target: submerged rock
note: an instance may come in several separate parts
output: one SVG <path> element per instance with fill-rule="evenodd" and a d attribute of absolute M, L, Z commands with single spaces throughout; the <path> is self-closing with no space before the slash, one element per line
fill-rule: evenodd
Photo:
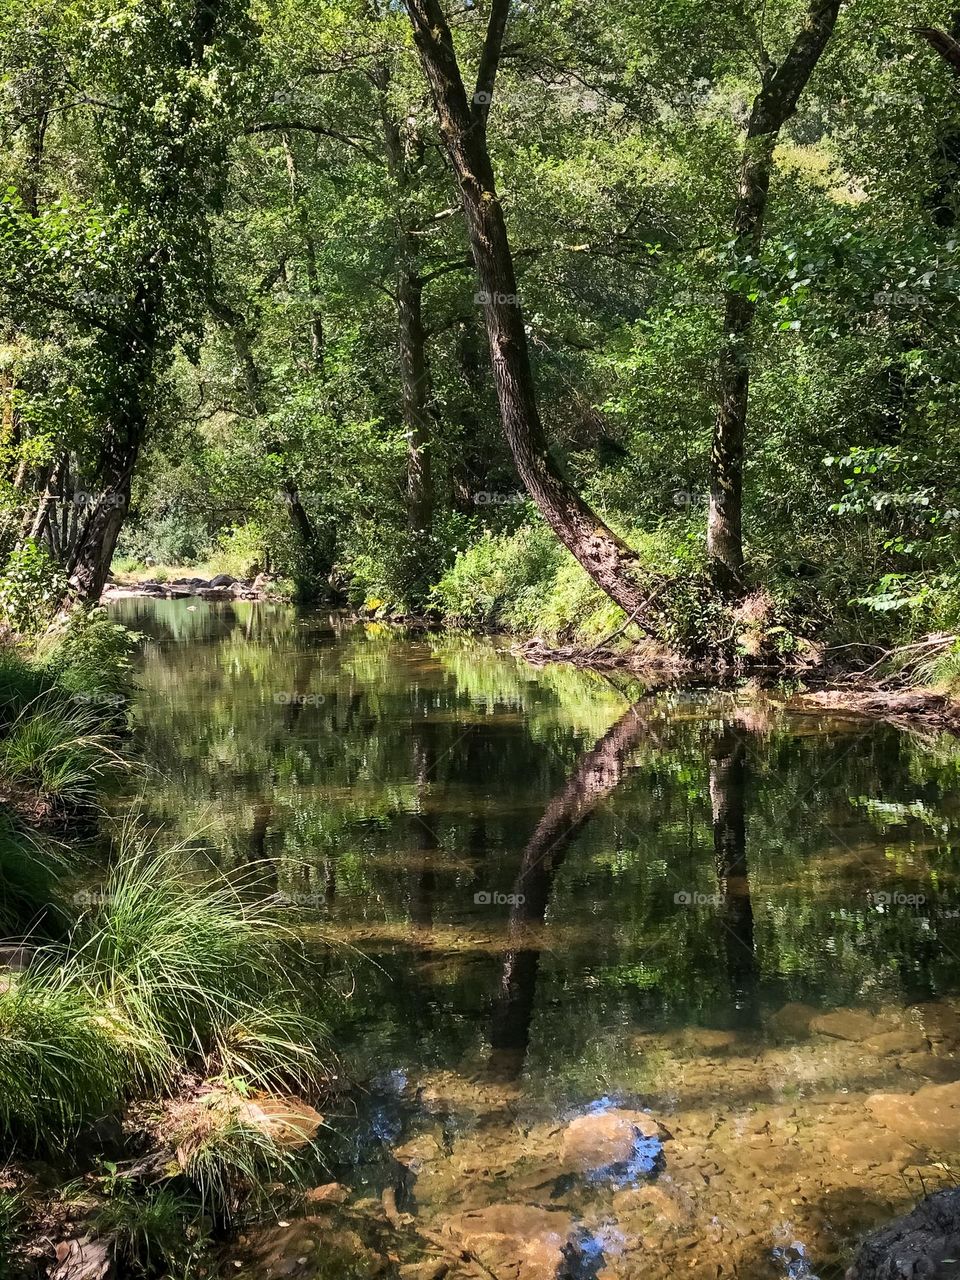
<path fill-rule="evenodd" d="M 561 1164 L 563 1171 L 597 1178 L 608 1174 L 616 1182 L 622 1173 L 624 1181 L 650 1171 L 661 1150 L 661 1131 L 658 1122 L 646 1112 L 614 1108 L 591 1111 L 572 1120 L 562 1133 Z"/>
<path fill-rule="evenodd" d="M 952 1280 L 960 1275 L 960 1188 L 953 1188 L 928 1196 L 910 1213 L 867 1238 L 846 1274 L 846 1280 Z"/>
<path fill-rule="evenodd" d="M 563 1210 L 540 1208 L 536 1206 L 504 1203 L 456 1214 L 448 1220 L 443 1229 L 460 1247 L 475 1255 L 483 1267 L 502 1280 L 554 1280 L 562 1264 L 576 1246 L 573 1216 Z"/>
<path fill-rule="evenodd" d="M 867 1098 L 866 1107 L 875 1120 L 913 1144 L 937 1151 L 954 1151 L 960 1143 L 960 1082 L 925 1085 L 912 1094 L 890 1093 L 876 1093 Z"/>
<path fill-rule="evenodd" d="M 350 1193 L 348 1189 L 339 1183 L 334 1182 L 312 1188 L 305 1193 L 304 1198 L 309 1205 L 327 1204 L 343 1204 L 348 1198 Z"/>
<path fill-rule="evenodd" d="M 769 1025 L 776 1036 L 783 1039 L 804 1039 L 810 1034 L 812 1022 L 819 1016 L 819 1011 L 814 1007 L 798 1002 L 789 1002 L 769 1018 Z"/>
<path fill-rule="evenodd" d="M 871 1037 L 892 1031 L 896 1028 L 896 1020 L 888 1016 L 874 1015 L 862 1010 L 847 1008 L 841 1008 L 817 1016 L 810 1022 L 811 1030 L 828 1036 L 851 1041 L 864 1041 Z"/>

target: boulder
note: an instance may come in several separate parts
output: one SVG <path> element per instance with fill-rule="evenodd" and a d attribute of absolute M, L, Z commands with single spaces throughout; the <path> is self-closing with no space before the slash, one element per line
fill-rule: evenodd
<path fill-rule="evenodd" d="M 871 1014 L 867 1011 L 847 1008 L 839 1008 L 828 1013 L 820 1014 L 811 1020 L 811 1031 L 849 1041 L 862 1041 L 894 1029 L 897 1021 L 889 1016 Z"/>
<path fill-rule="evenodd" d="M 960 1275 L 960 1188 L 950 1188 L 927 1197 L 913 1211 L 866 1238 L 846 1275 L 846 1280 L 947 1280 Z"/>
<path fill-rule="evenodd" d="M 232 575 L 225 573 L 221 573 L 211 578 L 208 585 L 213 588 L 219 588 L 232 587 L 237 581 Z"/>
<path fill-rule="evenodd" d="M 575 1229 L 573 1217 L 566 1211 L 519 1204 L 502 1203 L 453 1215 L 444 1225 L 443 1230 L 459 1247 L 472 1253 L 490 1274 L 511 1280 L 554 1280 L 574 1244 Z"/>
<path fill-rule="evenodd" d="M 660 1126 L 652 1116 L 641 1111 L 610 1108 L 605 1110 L 589 1112 L 572 1120 L 563 1131 L 561 1153 L 561 1165 L 565 1171 L 582 1174 L 596 1172 L 631 1163 L 644 1152 L 646 1141 L 660 1139 Z"/>
<path fill-rule="evenodd" d="M 797 1002 L 789 1002 L 770 1017 L 769 1024 L 775 1036 L 781 1039 L 803 1039 L 810 1035 L 812 1021 L 819 1016 L 818 1010 L 811 1006 Z"/>
<path fill-rule="evenodd" d="M 960 1143 L 960 1081 L 951 1083 L 924 1085 L 913 1094 L 893 1093 L 876 1093 L 866 1098 L 866 1106 L 873 1119 L 912 1144 L 933 1151 L 955 1152 Z"/>

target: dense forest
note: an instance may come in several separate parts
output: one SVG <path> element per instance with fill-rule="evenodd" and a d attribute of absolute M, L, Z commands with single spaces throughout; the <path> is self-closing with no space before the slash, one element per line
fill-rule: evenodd
<path fill-rule="evenodd" d="M 699 657 L 809 661 L 830 645 L 896 642 L 953 630 L 960 602 L 956 557 L 960 439 L 955 431 L 960 133 L 960 14 L 943 3 L 910 8 L 880 0 L 738 3 L 656 0 L 622 4 L 325 4 L 17 0 L 2 8 L 2 88 L 0 537 L 2 605 L 14 629 L 68 596 L 97 600 L 109 573 L 205 564 L 237 574 L 268 569 L 292 596 L 590 642 L 612 632 Z"/>

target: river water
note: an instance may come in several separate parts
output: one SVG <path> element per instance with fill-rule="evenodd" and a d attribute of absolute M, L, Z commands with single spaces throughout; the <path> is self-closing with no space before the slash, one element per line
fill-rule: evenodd
<path fill-rule="evenodd" d="M 145 634 L 134 734 L 151 771 L 139 802 L 166 837 L 187 836 L 223 869 L 257 865 L 323 960 L 332 1044 L 353 1087 L 333 1109 L 322 1142 L 323 1178 L 348 1188 L 345 1204 L 314 1200 L 300 1219 L 245 1235 L 235 1270 L 260 1277 L 401 1275 L 406 1280 L 698 1277 L 840 1276 L 861 1234 L 940 1186 L 955 1184 L 960 1150 L 960 746 L 860 720 L 785 713 L 764 693 L 654 689 L 560 667 L 535 670 L 492 643 L 461 637 L 406 636 L 391 629 L 259 604 L 132 600 L 111 605 L 113 615 Z"/>

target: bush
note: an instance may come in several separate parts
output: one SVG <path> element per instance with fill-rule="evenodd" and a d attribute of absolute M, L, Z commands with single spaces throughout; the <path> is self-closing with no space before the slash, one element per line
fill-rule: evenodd
<path fill-rule="evenodd" d="M 37 634 L 47 626 L 50 619 L 66 596 L 67 584 L 65 576 L 43 547 L 29 540 L 11 553 L 0 577 L 0 619 L 9 630 L 26 635 Z"/>
<path fill-rule="evenodd" d="M 37 646 L 37 668 L 60 688 L 80 699 L 86 699 L 103 707 L 120 704 L 130 692 L 133 651 L 140 636 L 117 623 L 111 621 L 105 610 L 95 607 L 76 607 L 70 613 L 63 627 L 46 635 Z"/>

